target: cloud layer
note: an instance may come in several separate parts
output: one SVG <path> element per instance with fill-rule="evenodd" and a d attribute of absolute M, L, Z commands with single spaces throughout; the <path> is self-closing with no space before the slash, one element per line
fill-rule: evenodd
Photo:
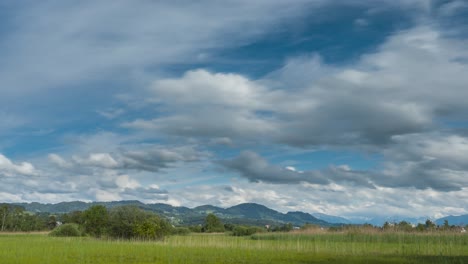
<path fill-rule="evenodd" d="M 468 104 L 468 61 L 466 16 L 467 6 L 463 1 L 425 1 L 421 0 L 381 1 L 294 1 L 202 1 L 196 4 L 185 2 L 145 1 L 138 4 L 120 1 L 66 3 L 51 1 L 29 4 L 5 2 L 0 23 L 0 69 L 0 201 L 7 201 L 117 200 L 130 199 L 193 206 L 209 203 L 225 206 L 246 202 L 259 202 L 280 210 L 301 210 L 350 216 L 378 215 L 383 213 L 421 215 L 429 210 L 435 215 L 466 213 L 468 134 Z"/>

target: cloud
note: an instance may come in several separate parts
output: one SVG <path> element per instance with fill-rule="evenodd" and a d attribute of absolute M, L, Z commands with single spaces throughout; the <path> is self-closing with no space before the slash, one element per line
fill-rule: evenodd
<path fill-rule="evenodd" d="M 180 78 L 158 80 L 152 85 L 153 99 L 160 114 L 149 120 L 139 119 L 123 124 L 124 127 L 150 131 L 159 131 L 173 136 L 218 138 L 227 137 L 235 139 L 269 141 L 298 147 L 321 146 L 343 146 L 366 145 L 374 146 L 390 144 L 393 136 L 434 131 L 437 127 L 438 120 L 458 118 L 468 111 L 463 98 L 468 95 L 464 85 L 468 80 L 464 72 L 468 71 L 468 65 L 460 62 L 459 58 L 467 55 L 463 40 L 446 38 L 435 29 L 423 26 L 399 32 L 388 38 L 375 52 L 363 55 L 357 63 L 338 67 L 326 65 L 316 56 L 292 59 L 281 69 L 263 79 L 251 80 L 239 74 L 212 73 L 205 70 L 189 71 Z"/>
<path fill-rule="evenodd" d="M 386 157 L 383 167 L 380 182 L 383 185 L 394 188 L 403 187 L 413 187 L 419 189 L 427 189 L 429 188 L 440 191 L 457 191 L 468 187 L 468 167 L 465 161 L 468 154 L 468 139 L 462 136 L 435 133 L 431 134 L 418 134 L 395 137 L 395 145 L 385 150 L 382 154 Z"/>
<path fill-rule="evenodd" d="M 199 161 L 208 154 L 200 151 L 191 146 L 172 147 L 160 145 L 146 144 L 129 144 L 125 146 L 113 145 L 109 148 L 110 152 L 92 152 L 100 149 L 96 146 L 90 149 L 84 145 L 82 151 L 89 153 L 82 155 L 73 155 L 71 159 L 67 160 L 56 154 L 48 154 L 48 160 L 49 162 L 65 170 L 77 172 L 82 171 L 87 168 L 105 169 L 109 169 L 117 171 L 124 170 L 132 170 L 153 172 L 157 172 L 162 169 L 169 168 L 179 163 Z"/>
<path fill-rule="evenodd" d="M 201 54 L 211 49 L 236 45 L 256 36 L 282 19 L 293 17 L 302 13 L 304 5 L 312 5 L 306 1 L 299 1 L 292 6 L 281 1 L 239 1 L 235 3 L 220 3 L 216 1 L 204 1 L 196 5 L 167 2 L 141 2 L 135 5 L 121 0 L 113 1 L 111 6 L 106 2 L 83 1 L 79 3 L 60 4 L 55 1 L 40 4 L 18 5 L 9 10 L 17 16 L 28 18 L 9 21 L 14 25 L 15 31 L 7 32 L 3 40 L 4 58 L 1 63 L 9 66 L 8 71 L 1 75 L 4 84 L 8 84 L 16 90 L 10 89 L 10 93 L 19 93 L 37 88 L 42 90 L 79 80 L 84 76 L 89 79 L 95 79 L 101 76 L 124 69 L 132 69 L 171 63 L 182 63 L 188 60 L 197 61 Z M 63 67 L 71 62 L 74 67 Z M 320 5 L 320 0 L 313 5 Z M 273 11 L 276 15 L 270 16 Z"/>
<path fill-rule="evenodd" d="M 270 106 L 263 101 L 263 97 L 267 96 L 268 91 L 260 85 L 237 74 L 210 73 L 205 70 L 188 71 L 181 79 L 167 79 L 156 81 L 152 86 L 154 102 L 162 105 L 163 109 L 170 111 L 169 116 L 156 118 L 152 120 L 139 120 L 123 124 L 124 127 L 154 131 L 159 130 L 171 135 L 208 137 L 213 138 L 220 138 L 241 137 L 269 133 L 274 130 L 274 125 L 267 120 L 261 119 L 256 111 L 269 110 Z"/>
<path fill-rule="evenodd" d="M 317 212 L 348 217 L 369 219 L 376 216 L 434 217 L 439 217 L 445 215 L 458 215 L 468 213 L 468 208 L 458 202 L 467 199 L 466 189 L 447 193 L 443 193 L 430 189 L 421 190 L 417 189 L 379 188 L 373 189 L 357 186 L 333 184 L 325 186 L 305 183 L 297 185 L 281 185 L 262 182 L 254 184 L 247 182 L 232 182 L 231 185 L 215 185 L 187 186 L 181 189 L 171 191 L 171 199 L 175 199 L 185 206 L 193 207 L 205 204 L 211 204 L 225 208 L 247 202 L 259 203 L 282 212 L 295 211 L 301 211 L 311 213 Z"/>
<path fill-rule="evenodd" d="M 0 155 L 0 175 L 6 176 L 9 177 L 14 177 L 18 175 L 16 174 L 31 176 L 37 175 L 38 172 L 32 164 L 28 162 L 21 162 L 20 164 L 16 164 L 9 159 L 5 156 L 1 154 Z"/>
<path fill-rule="evenodd" d="M 205 155 L 188 146 L 184 147 L 181 147 L 169 149 L 167 148 L 151 148 L 143 149 L 135 151 L 123 151 L 120 160 L 122 168 L 128 169 L 132 169 L 149 171 L 156 172 L 163 168 L 168 168 L 172 164 L 179 162 L 195 162 L 201 160 L 199 159 Z"/>
<path fill-rule="evenodd" d="M 48 159 L 51 163 L 63 168 L 69 168 L 73 165 L 69 162 L 68 162 L 60 156 L 54 153 L 52 153 L 48 155 Z"/>
<path fill-rule="evenodd" d="M 374 187 L 370 180 L 370 176 L 365 172 L 358 172 L 350 170 L 349 167 L 340 166 L 336 167 L 332 166 L 325 170 L 305 171 L 297 171 L 288 167 L 285 168 L 270 164 L 263 158 L 254 152 L 248 151 L 244 151 L 237 157 L 233 159 L 219 161 L 219 164 L 228 169 L 237 172 L 243 177 L 253 182 L 263 182 L 279 184 L 297 184 L 306 182 L 307 183 L 323 185 L 330 184 L 334 182 L 348 184 L 354 184 L 371 188 L 375 188 Z"/>
<path fill-rule="evenodd" d="M 115 168 L 119 165 L 117 161 L 108 153 L 90 153 L 88 157 L 84 158 L 74 157 L 73 160 L 79 165 L 89 166 L 93 167 L 114 168 Z"/>
<path fill-rule="evenodd" d="M 386 213 L 425 214 L 429 209 L 437 214 L 466 213 L 468 209 L 458 202 L 467 200 L 466 132 L 468 67 L 467 40 L 455 34 L 465 25 L 456 25 L 466 10 L 463 1 L 436 2 L 423 0 L 379 1 L 348 1 L 344 4 L 327 1 L 227 1 L 202 1 L 196 4 L 145 1 L 137 4 L 118 0 L 111 3 L 88 1 L 65 3 L 52 2 L 13 5 L 2 20 L 9 27 L 1 32 L 0 93 L 0 133 L 6 136 L 0 144 L 5 153 L 14 153 L 18 160 L 28 151 L 28 162 L 14 161 L 0 154 L 0 200 L 17 201 L 105 200 L 140 199 L 190 205 L 216 202 L 224 206 L 247 202 L 258 202 L 283 210 L 300 210 L 350 215 L 372 215 Z M 389 9 L 410 13 L 412 26 L 394 32 L 376 46 L 367 49 L 345 50 L 355 54 L 350 61 L 333 61 L 312 44 L 308 54 L 301 54 L 303 49 L 273 55 L 276 62 L 287 56 L 282 67 L 260 77 L 243 67 L 253 58 L 235 58 L 235 62 L 227 61 L 223 54 L 249 52 L 280 35 L 286 24 L 299 43 L 305 38 L 315 38 L 318 32 L 305 32 L 303 21 L 316 18 L 318 27 L 330 19 L 327 13 L 356 8 L 356 17 L 347 17 L 350 31 L 371 33 L 378 24 L 374 16 L 394 15 Z M 272 162 L 285 157 L 284 149 L 297 152 L 314 149 L 345 150 L 379 156 L 379 164 L 368 170 L 357 170 L 355 164 L 331 164 L 327 168 L 301 171 L 304 155 L 293 162 Z M 213 163 L 241 177 L 228 177 L 213 168 Z M 259 154 L 279 149 L 278 156 L 270 161 Z M 299 44 L 280 42 L 281 48 Z M 338 40 L 361 45 L 353 39 Z M 54 133 L 36 133 L 30 131 L 50 131 Z"/>
<path fill-rule="evenodd" d="M 239 156 L 232 159 L 218 161 L 219 164 L 230 171 L 236 172 L 244 178 L 252 182 L 260 182 L 287 185 L 300 184 L 304 183 L 327 186 L 338 184 L 342 186 L 346 185 L 374 189 L 378 187 L 385 188 L 429 189 L 444 192 L 460 191 L 464 188 L 468 188 L 468 167 L 464 159 L 468 153 L 468 138 L 452 135 L 448 136 L 439 134 L 424 135 L 414 134 L 415 135 L 399 136 L 394 138 L 395 144 L 385 149 L 382 154 L 384 159 L 377 169 L 365 171 L 355 170 L 348 165 L 330 165 L 327 169 L 304 171 L 299 171 L 290 166 L 284 168 L 270 163 L 256 153 L 249 151 L 242 152 Z"/>
<path fill-rule="evenodd" d="M 126 199 L 137 199 L 145 201 L 154 203 L 155 202 L 167 201 L 169 198 L 169 193 L 167 190 L 163 190 L 161 189 L 157 186 L 151 186 L 146 188 L 142 187 L 134 188 L 130 188 L 124 189 L 124 191 L 120 194 Z"/>
<path fill-rule="evenodd" d="M 125 113 L 125 110 L 123 109 L 105 109 L 107 110 L 97 111 L 96 111 L 98 114 L 108 119 L 114 119 L 120 116 Z"/>

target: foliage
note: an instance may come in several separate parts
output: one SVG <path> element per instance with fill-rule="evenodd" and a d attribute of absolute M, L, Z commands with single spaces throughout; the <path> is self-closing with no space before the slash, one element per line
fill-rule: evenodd
<path fill-rule="evenodd" d="M 107 210 L 105 206 L 99 205 L 95 205 L 83 212 L 82 216 L 83 226 L 86 233 L 96 237 L 101 237 L 105 232 L 106 234 L 106 229 L 109 223 L 109 215 Z"/>
<path fill-rule="evenodd" d="M 5 204 L 0 204 L 0 231 L 9 231 L 15 232 L 20 231 L 24 232 L 45 230 L 47 227 L 48 215 L 31 214 L 31 213 L 25 211 L 23 207 L 13 205 Z"/>
<path fill-rule="evenodd" d="M 216 215 L 212 214 L 208 214 L 205 219 L 205 223 L 203 227 L 203 231 L 208 233 L 215 232 L 224 232 L 225 230 L 224 225 L 222 222 Z"/>
<path fill-rule="evenodd" d="M 202 233 L 202 231 L 203 227 L 200 225 L 191 225 L 193 226 L 189 226 L 188 228 L 191 232 L 198 233 Z"/>
<path fill-rule="evenodd" d="M 260 228 L 261 227 L 247 226 L 235 226 L 232 232 L 233 237 L 234 236 L 248 236 L 258 233 L 264 232 L 264 229 Z"/>
<path fill-rule="evenodd" d="M 70 224 L 64 224 L 57 227 L 51 232 L 49 234 L 50 236 L 61 237 L 77 237 L 82 236 L 82 232 L 80 230 L 79 226 L 76 224 L 72 224 L 68 223 Z"/>
<path fill-rule="evenodd" d="M 221 235 L 197 234 L 186 236 L 173 236 L 166 239 L 164 243 L 149 243 L 138 241 L 115 241 L 91 239 L 86 237 L 74 238 L 51 238 L 44 235 L 0 235 L 0 258 L 2 263 L 19 263 L 38 264 L 42 263 L 57 264 L 86 263 L 125 263 L 129 264 L 144 263 L 156 263 L 189 264 L 202 263 L 206 264 L 223 263 L 267 264 L 274 263 L 286 263 L 290 264 L 309 263 L 459 263 L 467 263 L 468 257 L 468 235 L 461 235 L 430 233 L 421 234 L 413 233 L 391 233 L 384 232 L 376 234 L 366 234 L 330 233 L 315 235 L 299 235 L 292 233 L 271 233 L 255 235 L 256 240 L 250 238 Z"/>
<path fill-rule="evenodd" d="M 176 227 L 172 229 L 171 234 L 174 235 L 187 235 L 191 233 L 191 230 L 189 228 L 185 227 Z"/>
<path fill-rule="evenodd" d="M 292 230 L 293 230 L 293 225 L 290 223 L 286 223 L 288 224 L 284 224 L 279 226 L 275 226 L 271 228 L 271 231 L 274 232 L 288 232 Z"/>
<path fill-rule="evenodd" d="M 172 226 L 166 221 L 154 214 L 143 210 L 134 206 L 123 206 L 112 209 L 109 214 L 109 224 L 108 235 L 113 238 L 130 239 L 160 239 L 171 233 Z"/>

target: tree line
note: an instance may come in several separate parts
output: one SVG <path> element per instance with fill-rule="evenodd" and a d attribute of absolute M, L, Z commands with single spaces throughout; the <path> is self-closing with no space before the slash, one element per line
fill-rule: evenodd
<path fill-rule="evenodd" d="M 108 209 L 104 206 L 100 205 L 95 205 L 84 211 L 78 211 L 62 215 L 61 218 L 64 224 L 59 226 L 51 232 L 51 236 L 76 236 L 87 235 L 99 238 L 133 239 L 152 240 L 156 240 L 161 239 L 165 236 L 172 233 L 177 233 L 177 229 L 172 226 L 168 221 L 151 212 L 149 212 L 135 206 L 124 206 Z"/>
<path fill-rule="evenodd" d="M 22 232 L 41 231 L 55 228 L 56 224 L 56 219 L 52 216 L 47 213 L 37 214 L 32 213 L 26 211 L 23 207 L 7 204 L 0 204 L 0 232 Z"/>

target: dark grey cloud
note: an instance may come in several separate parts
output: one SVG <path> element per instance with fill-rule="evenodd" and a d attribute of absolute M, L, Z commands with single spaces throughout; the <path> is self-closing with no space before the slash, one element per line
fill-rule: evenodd
<path fill-rule="evenodd" d="M 385 159 L 382 170 L 382 174 L 379 179 L 379 184 L 393 188 L 404 187 L 413 187 L 419 189 L 425 189 L 429 188 L 440 191 L 457 191 L 462 189 L 468 187 L 468 166 L 466 163 L 466 157 L 468 154 L 468 138 L 459 135 L 435 133 L 429 134 L 416 134 L 397 137 L 394 138 L 394 145 L 383 152 Z"/>
<path fill-rule="evenodd" d="M 69 162 L 57 154 L 49 154 L 48 161 L 64 170 L 68 170 L 78 172 L 85 172 L 87 168 L 96 168 L 118 170 L 132 170 L 153 172 L 157 172 L 163 169 L 168 168 L 182 162 L 196 162 L 207 155 L 190 146 L 176 147 L 171 148 L 159 145 L 139 145 L 138 150 L 129 150 L 120 148 L 110 153 L 102 152 L 96 153 L 92 152 L 84 156 L 73 156 Z"/>
<path fill-rule="evenodd" d="M 120 194 L 125 197 L 131 197 L 140 199 L 151 200 L 156 200 L 167 201 L 169 197 L 169 192 L 166 190 L 162 190 L 158 188 L 150 187 L 144 188 L 146 187 L 139 187 L 137 188 L 125 188 Z"/>
<path fill-rule="evenodd" d="M 321 185 L 328 185 L 333 184 L 354 186 L 374 189 L 379 187 L 388 188 L 429 189 L 444 192 L 459 191 L 468 187 L 468 166 L 465 158 L 468 153 L 468 139 L 457 136 L 431 135 L 432 136 L 414 134 L 416 135 L 403 136 L 396 139 L 397 143 L 384 151 L 384 160 L 376 170 L 355 170 L 347 165 L 331 166 L 325 169 L 309 171 L 298 171 L 287 167 L 285 168 L 272 164 L 257 154 L 249 151 L 242 152 L 238 157 L 228 160 L 224 160 L 217 162 L 226 169 L 236 172 L 241 176 L 253 182 L 264 182 L 284 185 L 306 183 Z"/>
<path fill-rule="evenodd" d="M 172 164 L 180 162 L 192 162 L 199 161 L 203 154 L 197 151 L 191 147 L 180 147 L 172 149 L 162 148 L 150 148 L 145 150 L 131 151 L 123 151 L 121 154 L 120 163 L 122 168 L 127 169 L 143 170 L 145 171 L 156 172 L 163 168 L 168 168 Z"/>
<path fill-rule="evenodd" d="M 219 164 L 228 169 L 237 172 L 243 177 L 253 182 L 263 182 L 279 184 L 297 184 L 305 182 L 307 183 L 323 185 L 334 183 L 346 184 L 364 186 L 371 188 L 375 188 L 370 180 L 370 176 L 368 172 L 364 172 L 353 171 L 349 168 L 344 166 L 338 167 L 331 167 L 325 170 L 305 171 L 297 171 L 273 165 L 257 154 L 250 151 L 243 151 L 238 157 L 228 160 L 219 161 Z"/>

